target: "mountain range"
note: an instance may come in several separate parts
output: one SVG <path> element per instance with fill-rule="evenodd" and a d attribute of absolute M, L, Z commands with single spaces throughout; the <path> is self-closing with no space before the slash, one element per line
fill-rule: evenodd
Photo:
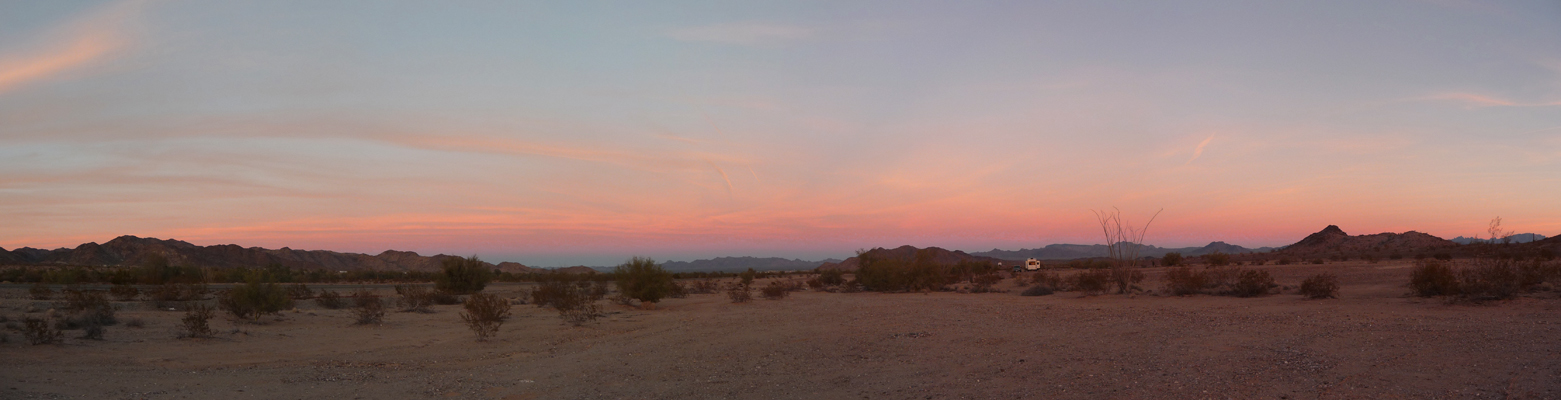
<path fill-rule="evenodd" d="M 122 266 L 139 265 L 155 255 L 165 257 L 171 264 L 221 268 L 242 267 L 255 267 L 276 264 L 298 269 L 318 269 L 344 271 L 363 270 L 414 271 L 438 271 L 444 259 L 454 257 L 447 255 L 422 256 L 414 252 L 388 250 L 376 255 L 318 250 L 268 249 L 257 247 L 244 248 L 233 244 L 205 246 L 198 246 L 184 241 L 147 238 L 125 235 L 102 244 L 91 242 L 72 248 L 48 250 L 25 247 L 7 251 L 0 248 L 0 264 L 57 264 L 91 266 Z M 512 262 L 502 262 L 498 264 L 485 263 L 491 267 L 505 272 L 520 273 L 545 271 Z"/>
<path fill-rule="evenodd" d="M 1029 258 L 1044 260 L 1067 260 L 1085 258 L 1108 257 L 1108 247 L 1102 244 L 1090 245 L 1064 244 L 1053 244 L 1042 248 L 1013 250 L 1004 250 L 994 249 L 990 251 L 969 253 L 973 255 L 1008 260 L 1023 260 Z M 1188 256 L 1199 256 L 1209 254 L 1217 251 L 1226 254 L 1236 254 L 1265 252 L 1275 249 L 1270 247 L 1263 247 L 1251 249 L 1219 241 L 1201 247 L 1165 248 L 1149 245 L 1140 245 L 1138 252 L 1139 257 L 1160 257 L 1173 252 Z"/>
<path fill-rule="evenodd" d="M 721 257 L 684 262 L 680 261 L 668 261 L 661 264 L 664 269 L 671 272 L 696 272 L 743 271 L 751 268 L 757 271 L 785 271 L 812 270 L 825 263 L 842 261 L 837 259 L 829 259 L 821 261 L 811 261 L 773 257 L 763 258 L 743 256 L 745 257 Z"/>
<path fill-rule="evenodd" d="M 1522 233 L 1509 236 L 1510 243 L 1524 243 L 1537 242 L 1548 238 L 1544 235 L 1531 233 Z M 1476 237 L 1467 237 L 1459 236 L 1449 240 L 1459 244 L 1485 243 L 1490 240 Z M 1498 240 L 1496 242 L 1500 243 L 1502 241 Z"/>

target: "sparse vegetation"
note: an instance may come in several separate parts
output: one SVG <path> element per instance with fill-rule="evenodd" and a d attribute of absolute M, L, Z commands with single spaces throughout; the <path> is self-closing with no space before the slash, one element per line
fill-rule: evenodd
<path fill-rule="evenodd" d="M 328 309 L 339 309 L 345 307 L 345 302 L 339 293 L 329 290 L 322 290 L 314 300 L 318 306 Z"/>
<path fill-rule="evenodd" d="M 29 295 L 32 300 L 51 300 L 54 294 L 54 291 L 46 285 L 40 282 L 29 287 Z"/>
<path fill-rule="evenodd" d="M 1106 292 L 1108 285 L 1111 281 L 1111 275 L 1108 269 L 1100 268 L 1102 269 L 1090 269 L 1075 274 L 1070 277 L 1070 286 L 1075 290 L 1089 294 L 1100 294 Z"/>
<path fill-rule="evenodd" d="M 208 321 L 214 316 L 214 310 L 205 304 L 195 304 L 189 308 L 181 319 L 181 327 L 180 338 L 194 338 L 211 337 L 213 333 Z"/>
<path fill-rule="evenodd" d="M 1253 297 L 1266 295 L 1270 289 L 1277 286 L 1268 271 L 1264 270 L 1246 269 L 1248 270 L 1240 270 L 1237 280 L 1232 290 L 1233 294 L 1239 297 Z"/>
<path fill-rule="evenodd" d="M 595 303 L 604 298 L 607 292 L 605 284 L 595 284 L 588 280 L 564 273 L 551 273 L 540 281 L 540 285 L 532 292 L 533 303 L 540 307 L 550 306 L 559 312 L 560 318 L 571 325 L 578 326 L 596 319 L 601 316 L 600 307 Z"/>
<path fill-rule="evenodd" d="M 649 258 L 634 257 L 627 262 L 616 267 L 614 271 L 619 292 L 629 298 L 639 300 L 642 308 L 647 309 L 654 309 L 656 303 L 673 293 L 675 284 L 671 275 Z"/>
<path fill-rule="evenodd" d="M 1218 267 L 1230 265 L 1231 260 L 1230 255 L 1217 251 L 1207 254 L 1203 256 L 1207 264 Z"/>
<path fill-rule="evenodd" d="M 262 315 L 280 313 L 280 311 L 292 308 L 294 304 L 293 299 L 281 285 L 270 281 L 269 277 L 262 274 L 253 274 L 246 284 L 235 286 L 217 299 L 219 308 L 240 319 L 258 320 Z"/>
<path fill-rule="evenodd" d="M 500 327 L 511 315 L 510 310 L 511 306 L 509 301 L 495 294 L 481 293 L 475 293 L 467 298 L 464 305 L 465 311 L 460 314 L 461 318 L 476 335 L 480 342 L 496 334 Z"/>
<path fill-rule="evenodd" d="M 1450 266 L 1439 260 L 1433 261 L 1417 261 L 1412 272 L 1410 288 L 1417 296 L 1424 297 L 1457 295 L 1459 291 L 1457 275 Z"/>
<path fill-rule="evenodd" d="M 62 332 L 57 328 L 47 319 L 41 318 L 27 317 L 23 319 L 24 326 L 23 329 L 23 334 L 31 345 L 53 344 L 61 342 Z"/>
<path fill-rule="evenodd" d="M 1177 266 L 1183 264 L 1183 256 L 1178 252 L 1172 252 L 1166 254 L 1161 258 L 1161 262 L 1164 266 L 1171 267 Z"/>
<path fill-rule="evenodd" d="M 353 311 L 356 316 L 356 324 L 360 325 L 375 324 L 381 324 L 385 314 L 384 305 L 380 297 L 368 289 L 359 289 L 351 295 L 353 301 L 354 307 Z"/>
<path fill-rule="evenodd" d="M 1200 293 L 1207 284 L 1205 275 L 1192 269 L 1193 268 L 1183 266 L 1167 270 L 1163 278 L 1165 284 L 1168 291 L 1175 295 L 1181 296 Z"/>
<path fill-rule="evenodd" d="M 140 290 L 134 286 L 127 284 L 115 284 L 109 289 L 109 293 L 118 301 L 134 301 L 140 294 Z"/>
<path fill-rule="evenodd" d="M 67 328 L 80 328 L 84 330 L 84 339 L 101 340 L 105 330 L 104 326 L 117 323 L 115 316 L 115 310 L 109 302 L 105 293 L 100 291 L 66 290 L 64 309 L 71 314 L 62 321 Z"/>
<path fill-rule="evenodd" d="M 818 279 L 820 283 L 826 286 L 835 286 L 844 284 L 846 281 L 844 277 L 844 271 L 837 269 L 821 269 L 819 273 Z"/>
<path fill-rule="evenodd" d="M 301 283 L 297 283 L 289 286 L 287 289 L 288 296 L 296 300 L 300 300 L 313 298 L 315 294 L 313 290 L 307 287 L 307 285 Z"/>
<path fill-rule="evenodd" d="M 1337 298 L 1339 287 L 1338 278 L 1331 274 L 1323 273 L 1306 278 L 1301 284 L 1299 288 L 1300 294 L 1310 299 L 1318 299 Z"/>
<path fill-rule="evenodd" d="M 752 300 L 753 298 L 750 284 L 739 283 L 732 283 L 727 290 L 727 294 L 730 300 L 734 303 L 744 303 Z"/>
<path fill-rule="evenodd" d="M 1044 285 L 1035 285 L 1021 292 L 1021 296 L 1043 296 L 1050 295 L 1054 293 L 1053 289 Z"/>
<path fill-rule="evenodd" d="M 396 285 L 394 288 L 398 296 L 397 305 L 403 312 L 429 312 L 429 307 L 433 304 L 434 298 L 434 292 L 428 288 L 418 285 Z"/>
<path fill-rule="evenodd" d="M 1140 270 L 1135 268 L 1118 266 L 1120 267 L 1114 267 L 1109 270 L 1109 281 L 1117 287 L 1117 294 L 1126 293 L 1131 289 L 1136 289 L 1138 283 L 1142 281 L 1145 277 L 1144 273 Z"/>
<path fill-rule="evenodd" d="M 789 294 L 788 286 L 781 282 L 777 281 L 771 281 L 768 285 L 761 289 L 761 293 L 764 298 L 771 300 L 780 300 L 786 298 Z"/>
<path fill-rule="evenodd" d="M 483 290 L 493 277 L 493 272 L 475 255 L 469 258 L 463 257 L 450 257 L 443 260 L 441 273 L 436 277 L 436 291 L 457 295 L 471 294 Z"/>

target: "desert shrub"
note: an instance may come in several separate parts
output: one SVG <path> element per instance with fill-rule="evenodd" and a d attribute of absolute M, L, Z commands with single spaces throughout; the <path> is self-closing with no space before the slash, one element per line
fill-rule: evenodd
<path fill-rule="evenodd" d="M 1420 297 L 1447 296 L 1457 295 L 1459 291 L 1458 276 L 1450 266 L 1440 261 L 1423 260 L 1417 261 L 1412 273 L 1410 287 L 1413 293 Z"/>
<path fill-rule="evenodd" d="M 116 299 L 120 301 L 134 301 L 140 294 L 140 290 L 131 285 L 125 284 L 116 284 L 109 289 L 109 293 Z"/>
<path fill-rule="evenodd" d="M 456 295 L 463 295 L 481 291 L 493 278 L 491 270 L 475 255 L 469 258 L 463 257 L 450 257 L 442 260 L 442 270 L 435 280 L 437 290 Z"/>
<path fill-rule="evenodd" d="M 673 292 L 675 285 L 671 274 L 666 271 L 649 258 L 634 257 L 627 262 L 616 267 L 614 273 L 619 292 L 626 296 L 640 301 L 643 308 L 653 309 L 656 303 Z"/>
<path fill-rule="evenodd" d="M 207 290 L 205 286 L 201 285 L 185 283 L 166 283 L 154 287 L 148 291 L 147 295 L 154 303 L 158 308 L 168 308 L 175 303 L 180 303 L 199 300 L 206 294 Z"/>
<path fill-rule="evenodd" d="M 125 326 L 131 328 L 145 328 L 145 321 L 138 317 L 133 317 L 125 322 Z"/>
<path fill-rule="evenodd" d="M 1231 260 L 1230 255 L 1217 251 L 1205 255 L 1204 258 L 1207 263 L 1212 266 L 1225 266 L 1230 264 Z"/>
<path fill-rule="evenodd" d="M 1070 284 L 1076 290 L 1089 294 L 1098 294 L 1106 291 L 1111 279 L 1110 271 L 1106 269 L 1089 269 L 1070 276 Z"/>
<path fill-rule="evenodd" d="M 1021 292 L 1021 296 L 1043 296 L 1053 294 L 1054 290 L 1051 288 L 1044 285 L 1037 285 L 1029 288 Z"/>
<path fill-rule="evenodd" d="M 533 301 L 538 307 L 553 307 L 559 314 L 561 319 L 574 326 L 580 326 L 601 316 L 600 308 L 596 303 L 606 296 L 605 283 L 595 284 L 584 278 L 562 273 L 543 274 L 539 279 L 539 286 L 531 292 Z"/>
<path fill-rule="evenodd" d="M 1204 274 L 1189 267 L 1184 267 L 1171 268 L 1166 271 L 1163 280 L 1167 290 L 1175 295 L 1188 295 L 1200 293 L 1207 284 L 1207 278 Z"/>
<path fill-rule="evenodd" d="M 739 279 L 741 284 L 746 285 L 751 285 L 756 277 L 757 273 L 754 269 L 748 268 L 747 270 L 739 274 Z"/>
<path fill-rule="evenodd" d="M 1266 295 L 1270 288 L 1277 286 L 1268 271 L 1264 270 L 1242 270 L 1238 273 L 1238 277 L 1232 290 L 1234 295 L 1241 297 L 1252 297 Z"/>
<path fill-rule="evenodd" d="M 309 288 L 304 284 L 299 283 L 291 285 L 287 288 L 287 293 L 290 298 L 297 300 L 314 298 L 315 294 L 313 290 Z"/>
<path fill-rule="evenodd" d="M 105 293 L 101 291 L 88 291 L 72 290 L 65 292 L 65 301 L 64 308 L 71 313 L 69 326 L 78 326 L 89 329 L 101 329 L 102 326 L 115 324 L 115 310 L 109 302 Z M 96 338 L 101 339 L 100 330 Z"/>
<path fill-rule="evenodd" d="M 433 304 L 434 296 L 434 292 L 426 287 L 415 285 L 396 285 L 394 288 L 398 296 L 396 303 L 400 310 L 406 312 L 416 311 L 423 312 L 429 312 L 429 307 Z"/>
<path fill-rule="evenodd" d="M 765 299 L 774 300 L 780 300 L 786 298 L 789 294 L 788 286 L 778 281 L 773 281 L 761 289 L 761 294 Z"/>
<path fill-rule="evenodd" d="M 1391 253 L 1390 253 L 1388 257 L 1391 260 L 1401 260 L 1404 256 L 1400 253 L 1396 251 Z"/>
<path fill-rule="evenodd" d="M 322 290 L 314 300 L 318 306 L 328 309 L 339 309 L 345 307 L 345 302 L 339 293 L 329 290 Z"/>
<path fill-rule="evenodd" d="M 1168 266 L 1168 267 L 1181 265 L 1183 262 L 1183 255 L 1178 252 L 1173 252 L 1165 254 L 1162 258 L 1161 262 L 1164 266 Z"/>
<path fill-rule="evenodd" d="M 292 308 L 294 304 L 293 299 L 282 286 L 276 283 L 267 281 L 262 277 L 257 275 L 251 277 L 247 283 L 235 286 L 218 298 L 218 307 L 237 318 L 255 320 L 266 314 L 278 314 L 283 310 Z"/>
<path fill-rule="evenodd" d="M 448 305 L 463 304 L 463 299 L 458 295 L 448 292 L 437 290 L 431 292 L 431 299 L 433 304 L 442 305 Z"/>
<path fill-rule="evenodd" d="M 1536 259 L 1529 262 L 1518 263 L 1519 286 L 1523 289 L 1527 290 L 1544 282 L 1555 279 L 1558 273 L 1557 267 L 1544 262 L 1540 259 Z"/>
<path fill-rule="evenodd" d="M 1110 268 L 1108 280 L 1117 287 L 1117 293 L 1126 293 L 1129 289 L 1134 287 L 1145 278 L 1144 273 L 1138 269 L 1122 266 Z"/>
<path fill-rule="evenodd" d="M 42 282 L 39 282 L 29 287 L 29 295 L 32 300 L 51 300 L 55 292 Z"/>
<path fill-rule="evenodd" d="M 912 259 L 908 262 L 901 260 L 883 258 L 870 252 L 858 254 L 859 268 L 856 273 L 856 280 L 865 290 L 884 292 L 917 291 L 935 291 L 949 283 L 949 273 L 945 267 L 936 263 L 933 252 L 924 249 L 917 251 Z"/>
<path fill-rule="evenodd" d="M 1290 258 L 1286 257 L 1283 257 L 1276 261 L 1277 266 L 1278 265 L 1289 265 L 1293 263 L 1293 262 Z"/>
<path fill-rule="evenodd" d="M 1380 257 L 1374 254 L 1368 254 L 1361 258 L 1371 264 L 1375 264 L 1380 261 Z"/>
<path fill-rule="evenodd" d="M 993 286 L 1000 282 L 1003 278 L 998 272 L 992 271 L 973 276 L 971 280 L 974 285 L 971 290 L 972 292 L 979 293 L 991 292 L 994 291 Z"/>
<path fill-rule="evenodd" d="M 351 295 L 354 306 L 353 310 L 356 317 L 356 324 L 360 325 L 375 324 L 380 324 L 385 314 L 384 305 L 379 296 L 368 289 L 359 289 Z"/>
<path fill-rule="evenodd" d="M 209 320 L 214 316 L 214 310 L 205 304 L 195 304 L 189 308 L 181 319 L 181 327 L 180 338 L 188 338 L 211 337 L 213 332 L 209 324 Z"/>
<path fill-rule="evenodd" d="M 60 342 L 63 333 L 46 319 L 42 318 L 27 317 L 23 319 L 23 334 L 32 345 L 51 344 Z"/>
<path fill-rule="evenodd" d="M 824 285 L 821 280 L 815 277 L 807 280 L 806 283 L 808 287 L 814 290 L 819 290 L 823 289 Z"/>
<path fill-rule="evenodd" d="M 1514 261 L 1508 258 L 1483 258 L 1475 260 L 1472 266 L 1458 271 L 1458 290 L 1460 294 L 1475 300 L 1494 300 L 1511 298 L 1521 290 L 1521 275 Z"/>
<path fill-rule="evenodd" d="M 727 288 L 727 294 L 730 300 L 734 303 L 744 303 L 752 300 L 751 284 L 733 283 Z"/>
<path fill-rule="evenodd" d="M 1440 253 L 1435 253 L 1432 257 L 1437 260 L 1444 261 L 1451 261 L 1453 257 L 1450 253 L 1444 252 L 1438 252 Z"/>
<path fill-rule="evenodd" d="M 1266 264 L 1267 260 L 1261 259 L 1255 259 L 1250 262 L 1250 266 L 1251 265 L 1257 266 Z"/>
<path fill-rule="evenodd" d="M 1045 271 L 1039 271 L 1030 276 L 1032 284 L 1043 286 L 1053 290 L 1060 290 L 1063 288 L 1064 280 L 1061 275 L 1055 272 Z"/>
<path fill-rule="evenodd" d="M 90 340 L 102 340 L 106 329 L 100 324 L 88 324 L 83 327 L 83 335 L 79 338 Z"/>
<path fill-rule="evenodd" d="M 1299 288 L 1300 294 L 1310 299 L 1314 299 L 1337 298 L 1337 294 L 1339 289 L 1339 285 L 1337 277 L 1331 274 L 1324 273 L 1311 276 L 1303 280 Z"/>
<path fill-rule="evenodd" d="M 846 281 L 844 277 L 844 271 L 837 269 L 824 269 L 819 271 L 819 275 L 817 278 L 819 282 L 826 286 L 834 286 L 844 284 Z"/>
<path fill-rule="evenodd" d="M 719 292 L 720 287 L 719 283 L 712 279 L 707 278 L 702 280 L 694 281 L 688 288 L 688 292 L 691 294 L 711 294 Z"/>
<path fill-rule="evenodd" d="M 511 316 L 510 309 L 511 305 L 509 301 L 495 294 L 477 293 L 467 297 L 464 306 L 465 311 L 460 313 L 461 318 L 476 335 L 479 341 L 485 340 L 489 337 L 495 335 L 504 322 Z"/>
<path fill-rule="evenodd" d="M 1320 265 L 1325 263 L 1325 260 L 1321 258 L 1315 258 L 1309 261 L 1312 264 L 1316 265 Z"/>

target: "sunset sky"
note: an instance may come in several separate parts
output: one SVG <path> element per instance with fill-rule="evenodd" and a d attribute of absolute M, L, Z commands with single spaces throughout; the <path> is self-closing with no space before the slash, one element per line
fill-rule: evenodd
<path fill-rule="evenodd" d="M 537 266 L 613 265 L 635 254 L 669 261 L 745 255 L 811 259 L 846 258 L 856 249 L 910 244 L 973 251 L 1102 241 L 1091 210 L 1116 208 L 1140 224 L 1162 207 L 1145 240 L 1159 246 L 1195 246 L 1218 240 L 1249 247 L 1287 245 L 1332 223 L 1353 234 L 1416 230 L 1448 238 L 1481 234 L 1496 215 L 1513 231 L 1561 235 L 1561 1 L 1359 1 L 971 2 L 841 1 L 419 2 L 154 1 L 100 2 L 0 0 L 0 248 L 73 246 L 128 234 L 215 244 L 375 253 L 388 249 L 467 255 Z"/>

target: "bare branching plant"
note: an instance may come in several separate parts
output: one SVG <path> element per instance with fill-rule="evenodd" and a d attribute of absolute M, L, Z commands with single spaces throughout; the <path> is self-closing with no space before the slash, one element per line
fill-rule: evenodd
<path fill-rule="evenodd" d="M 1122 216 L 1120 210 L 1114 207 L 1110 212 L 1092 210 L 1096 217 L 1105 237 L 1109 257 L 1115 262 L 1116 266 L 1121 267 L 1137 266 L 1139 252 L 1142 246 L 1144 237 L 1153 221 L 1163 209 L 1158 211 L 1141 227 L 1134 227 Z"/>
<path fill-rule="evenodd" d="M 483 341 L 496 334 L 504 322 L 511 316 L 510 309 L 511 305 L 509 301 L 495 294 L 483 293 L 475 293 L 468 297 L 464 305 L 465 311 L 460 313 L 461 318 L 476 335 L 479 341 Z"/>

